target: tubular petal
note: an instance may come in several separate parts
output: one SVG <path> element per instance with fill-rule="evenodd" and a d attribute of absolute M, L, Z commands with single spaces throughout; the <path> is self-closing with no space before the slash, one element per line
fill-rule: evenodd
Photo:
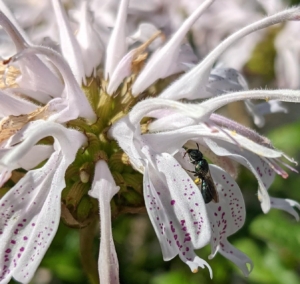
<path fill-rule="evenodd" d="M 59 28 L 58 29 L 60 37 L 61 50 L 64 57 L 68 63 L 75 77 L 78 84 L 81 85 L 82 81 L 86 85 L 86 80 L 85 78 L 83 60 L 80 49 L 79 45 L 71 29 L 69 21 L 68 21 L 66 13 L 61 4 L 60 0 L 52 0 L 52 3 L 54 10 L 57 22 Z"/>
<path fill-rule="evenodd" d="M 89 12 L 87 6 L 87 1 L 85 1 L 81 4 L 80 13 L 80 19 L 78 33 L 76 34 L 76 38 L 78 42 L 81 49 L 83 65 L 84 65 L 84 72 L 86 77 L 95 76 L 96 74 L 96 68 L 100 65 L 103 53 L 103 45 L 97 32 L 93 28 L 92 23 Z"/>
<path fill-rule="evenodd" d="M 119 266 L 114 244 L 112 236 L 111 219 L 111 213 L 110 202 L 114 195 L 119 191 L 119 187 L 117 186 L 105 161 L 101 160 L 96 163 L 95 169 L 95 176 L 93 181 L 92 188 L 89 192 L 89 195 L 99 200 L 100 216 L 100 232 L 101 236 L 99 258 L 98 263 L 98 267 L 101 284 L 102 283 L 119 284 Z"/>
<path fill-rule="evenodd" d="M 134 83 L 132 89 L 132 93 L 135 97 L 142 92 L 148 87 L 156 81 L 157 79 L 165 77 L 168 72 L 170 67 L 174 61 L 177 61 L 179 50 L 180 45 L 183 39 L 190 29 L 194 23 L 202 14 L 215 0 L 207 0 L 200 5 L 196 11 L 184 22 L 178 30 L 164 47 L 160 50 L 151 58 Z"/>
<path fill-rule="evenodd" d="M 118 63 L 122 58 L 125 54 L 126 50 L 126 36 L 125 31 L 127 15 L 127 11 L 129 0 L 121 0 L 120 6 L 118 10 L 118 13 L 116 21 L 115 26 L 109 40 L 106 50 L 105 74 L 105 78 L 107 81 L 109 77 L 111 77 Z"/>

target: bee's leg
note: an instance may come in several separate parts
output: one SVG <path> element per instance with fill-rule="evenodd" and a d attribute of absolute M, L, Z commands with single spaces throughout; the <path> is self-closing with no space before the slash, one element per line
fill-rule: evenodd
<path fill-rule="evenodd" d="M 199 145 L 196 141 L 197 148 L 199 152 L 200 150 L 199 149 Z"/>
<path fill-rule="evenodd" d="M 185 169 L 183 169 L 191 173 L 194 173 L 196 177 L 197 173 L 194 171 L 192 171 Z"/>

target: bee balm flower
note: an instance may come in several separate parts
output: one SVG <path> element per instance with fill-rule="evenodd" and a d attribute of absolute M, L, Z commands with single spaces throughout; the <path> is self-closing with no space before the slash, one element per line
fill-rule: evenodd
<path fill-rule="evenodd" d="M 111 226 L 111 199 L 119 213 L 125 207 L 133 213 L 145 204 L 150 218 L 161 245 L 164 259 L 169 260 L 177 255 L 195 272 L 206 265 L 211 270 L 207 262 L 196 255 L 194 250 L 210 244 L 212 250 L 210 258 L 219 252 L 239 266 L 247 276 L 249 272 L 246 264 L 251 263 L 250 259 L 231 245 L 227 239 L 244 225 L 245 207 L 242 194 L 235 180 L 237 173 L 233 160 L 252 170 L 259 183 L 258 195 L 262 210 L 266 213 L 273 207 L 285 210 L 298 217 L 292 206 L 300 206 L 294 201 L 271 198 L 267 191 L 276 173 L 287 178 L 287 174 L 279 165 L 281 159 L 287 156 L 275 149 L 267 139 L 236 123 L 215 114 L 215 110 L 232 101 L 248 99 L 273 99 L 295 102 L 299 102 L 299 92 L 286 90 L 229 92 L 228 85 L 233 83 L 224 76 L 226 94 L 216 97 L 211 94 L 212 83 L 209 79 L 212 67 L 220 54 L 234 42 L 252 32 L 278 22 L 299 19 L 300 9 L 295 8 L 278 13 L 244 28 L 231 36 L 193 68 L 168 87 L 161 86 L 159 80 L 184 71 L 191 63 L 190 49 L 187 53 L 182 43 L 192 25 L 214 1 L 210 0 L 204 1 L 165 44 L 149 57 L 148 47 L 162 35 L 159 30 L 139 46 L 127 51 L 126 27 L 128 0 L 121 1 L 115 25 L 106 48 L 105 56 L 101 53 L 103 44 L 92 23 L 86 15 L 86 3 L 81 6 L 83 18 L 76 38 L 60 0 L 53 0 L 53 14 L 59 26 L 60 53 L 48 47 L 33 44 L 4 5 L 0 17 L 0 23 L 15 44 L 16 54 L 3 62 L 5 69 L 3 76 L 5 83 L 1 93 L 1 167 L 0 178 L 1 184 L 7 192 L 1 199 L 0 241 L 3 245 L 0 251 L 0 283 L 8 283 L 12 277 L 22 283 L 29 283 L 55 234 L 61 214 L 69 226 L 86 227 L 95 220 L 98 211 L 97 200 L 100 206 L 101 241 L 98 266 L 101 283 L 118 283 L 118 262 L 113 242 Z M 214 163 L 203 176 L 196 172 L 202 181 L 202 190 L 206 178 L 215 185 L 218 203 L 205 202 L 201 193 L 191 174 L 195 170 L 183 148 L 194 148 L 199 144 L 199 150 Z M 203 103 L 183 103 L 177 101 L 183 99 L 192 100 L 212 97 Z"/>

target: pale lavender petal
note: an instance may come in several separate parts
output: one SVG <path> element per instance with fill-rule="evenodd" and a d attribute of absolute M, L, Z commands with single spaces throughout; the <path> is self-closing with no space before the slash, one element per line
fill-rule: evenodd
<path fill-rule="evenodd" d="M 31 55 L 30 57 L 26 58 L 20 64 L 19 62 L 22 76 L 19 78 L 18 83 L 20 87 L 25 88 L 30 88 L 34 90 L 39 90 L 42 96 L 45 92 L 45 94 L 50 94 L 55 97 L 61 94 L 62 89 L 62 85 L 58 78 L 54 75 L 46 65 L 35 55 Z M 8 34 L 13 41 L 15 45 L 18 52 L 24 50 L 30 43 L 26 42 L 20 31 L 18 30 L 18 26 L 14 26 L 10 20 L 0 11 L 0 24 Z"/>
<path fill-rule="evenodd" d="M 28 171 L 28 170 L 32 169 L 37 166 L 43 161 L 50 157 L 53 152 L 53 146 L 47 145 L 35 145 L 20 159 L 18 163 L 19 167 L 24 169 Z"/>
<path fill-rule="evenodd" d="M 60 195 L 62 190 L 65 186 L 64 178 L 66 169 L 75 158 L 78 148 L 82 145 L 85 140 L 82 134 L 74 130 L 67 129 L 59 125 L 55 126 L 48 122 L 44 122 L 44 126 L 48 131 L 44 131 L 42 137 L 53 135 L 55 140 L 54 147 L 55 151 L 47 162 L 42 168 L 30 171 L 1 199 L 0 213 L 3 217 L 0 221 L 0 239 L 2 244 L 5 244 L 0 251 L 0 279 L 5 284 L 12 277 L 23 283 L 29 283 L 52 240 L 56 232 L 60 218 L 60 210 L 61 206 Z M 32 137 L 26 137 L 23 143 L 16 146 L 12 151 L 18 151 L 23 148 L 22 144 Z M 4 160 L 9 164 L 11 159 L 7 158 Z M 14 154 L 8 156 L 13 160 Z M 50 131 L 52 126 L 54 133 Z"/>
<path fill-rule="evenodd" d="M 282 106 L 281 102 L 276 100 L 274 100 L 257 104 L 253 104 L 250 100 L 246 100 L 245 103 L 247 111 L 251 114 L 254 120 L 255 125 L 259 127 L 263 127 L 265 123 L 265 120 L 264 115 L 272 113 L 283 112 L 283 113 L 287 113 L 287 107 Z"/>
<path fill-rule="evenodd" d="M 147 117 L 148 114 L 154 111 L 163 110 L 173 110 L 184 114 L 189 117 L 194 118 L 198 120 L 204 120 L 208 118 L 210 114 L 201 104 L 189 104 L 173 101 L 173 100 L 157 98 L 151 98 L 142 101 L 136 104 L 132 109 L 129 114 L 129 119 L 133 125 L 137 125 L 143 117 Z"/>
<path fill-rule="evenodd" d="M 118 122 L 113 124 L 110 128 L 109 132 L 108 133 L 109 137 L 116 139 L 122 149 L 130 158 L 131 165 L 138 171 L 142 173 L 144 172 L 144 165 L 141 160 L 141 154 L 139 150 L 141 146 L 139 143 L 138 139 L 134 139 L 134 134 L 136 130 L 130 122 L 127 116 L 118 121 Z"/>
<path fill-rule="evenodd" d="M 274 15 L 265 18 L 247 26 L 240 30 L 230 36 L 220 44 L 200 63 L 190 71 L 185 74 L 177 81 L 165 90 L 160 96 L 162 98 L 167 98 L 177 100 L 185 98 L 190 99 L 197 99 L 201 98 L 201 94 L 206 92 L 205 87 L 207 83 L 210 72 L 213 65 L 221 54 L 229 47 L 238 40 L 251 33 L 258 30 L 280 22 L 294 20 L 298 20 L 300 12 L 300 7 L 296 7 L 278 13 Z"/>
<path fill-rule="evenodd" d="M 58 112 L 53 115 L 51 119 L 55 119 L 60 122 L 63 122 L 78 118 L 80 116 L 85 118 L 93 122 L 96 120 L 96 116 L 92 108 L 83 92 L 80 87 L 77 83 L 71 71 L 69 66 L 59 53 L 49 48 L 43 47 L 29 47 L 16 55 L 12 58 L 12 62 L 17 61 L 21 58 L 28 56 L 32 54 L 42 54 L 48 57 L 51 61 L 58 68 L 61 73 L 65 83 L 65 88 L 61 98 L 52 100 L 49 106 L 49 110 L 58 111 Z"/>
<path fill-rule="evenodd" d="M 230 92 L 234 92 L 248 89 L 247 83 L 243 77 L 237 70 L 230 68 L 214 68 L 209 76 L 209 80 L 206 89 L 211 95 L 212 96 L 214 96 Z"/>
<path fill-rule="evenodd" d="M 23 114 L 27 114 L 34 111 L 38 106 L 33 103 L 18 96 L 13 95 L 0 90 L 0 102 L 1 100 L 0 109 L 0 117 L 5 117 L 11 115 L 17 116 Z"/>
<path fill-rule="evenodd" d="M 202 124 L 196 125 L 187 126 L 174 130 L 164 131 L 156 133 L 148 133 L 143 135 L 143 139 L 153 149 L 157 152 L 161 152 L 176 153 L 178 149 L 182 147 L 188 140 L 193 139 L 199 140 L 200 144 L 203 138 L 208 138 L 221 140 L 228 143 L 234 147 L 238 149 L 242 146 L 244 148 L 258 155 L 269 158 L 279 158 L 285 156 L 281 151 L 272 148 L 268 145 L 261 145 L 259 142 L 253 141 L 248 138 L 236 133 L 231 133 L 230 131 L 226 130 L 223 132 L 209 128 L 203 122 Z M 238 144 L 234 143 L 234 141 L 227 135 L 232 135 L 235 140 Z"/>
<path fill-rule="evenodd" d="M 252 153 L 245 149 L 241 149 L 235 146 L 223 141 L 214 140 L 206 138 L 204 140 L 209 148 L 217 155 L 230 157 L 234 160 L 248 168 L 254 175 L 258 179 L 259 187 L 258 196 L 261 203 L 261 207 L 264 213 L 267 213 L 271 207 L 269 194 L 268 194 L 267 190 L 272 183 L 275 177 L 275 173 L 266 161 L 257 155 Z"/>
<path fill-rule="evenodd" d="M 210 267 L 206 262 L 195 255 L 194 250 L 196 248 L 192 241 L 198 237 L 197 233 L 202 235 L 203 239 L 197 241 L 198 245 L 203 246 L 209 241 L 210 235 L 210 230 L 207 226 L 207 217 L 201 218 L 201 212 L 206 216 L 204 203 L 201 195 L 198 201 L 199 189 L 194 195 L 189 187 L 195 185 L 186 173 L 181 169 L 181 171 L 185 178 L 182 182 L 183 188 L 179 188 L 180 192 L 177 192 L 178 188 L 174 189 L 165 183 L 162 178 L 166 175 L 160 174 L 150 165 L 146 167 L 144 175 L 144 194 L 147 211 L 160 243 L 164 259 L 166 261 L 171 259 L 177 255 L 188 265 L 193 272 L 197 272 L 199 267 L 208 267 L 212 278 L 212 272 Z M 181 206 L 188 198 L 191 204 L 182 211 Z M 183 219 L 183 213 L 188 214 L 187 219 Z M 181 176 L 175 176 L 179 180 Z M 189 198 L 188 194 L 193 194 Z M 193 218 L 195 222 L 190 222 Z M 170 180 L 174 179 L 173 175 Z M 176 172 L 180 169 L 176 166 L 174 167 L 179 169 Z M 165 161 L 158 161 L 158 163 Z M 172 170 L 174 169 L 172 165 Z M 178 196 L 173 196 L 178 194 Z"/>
<path fill-rule="evenodd" d="M 131 74 L 131 72 L 132 62 L 136 53 L 136 49 L 132 49 L 134 50 L 129 51 L 119 62 L 115 68 L 109 81 L 109 83 L 107 88 L 107 92 L 110 96 L 111 95 L 115 92 L 124 79 L 125 78 Z"/>
<path fill-rule="evenodd" d="M 93 28 L 90 14 L 87 7 L 87 2 L 85 1 L 81 4 L 80 13 L 80 19 L 78 33 L 76 34 L 76 38 L 78 42 L 81 49 L 82 57 L 84 68 L 84 74 L 88 77 L 95 75 L 96 69 L 100 64 L 104 50 L 103 45 L 98 34 Z"/>
<path fill-rule="evenodd" d="M 106 51 L 105 75 L 105 79 L 111 77 L 117 65 L 122 58 L 125 54 L 127 48 L 126 45 L 126 36 L 125 32 L 127 15 L 127 11 L 129 0 L 121 0 L 116 21 L 115 26 L 109 40 Z"/>
<path fill-rule="evenodd" d="M 299 27 L 299 22 L 291 22 L 286 24 L 277 36 L 274 43 L 277 53 L 275 60 L 275 67 L 276 77 L 278 84 L 279 88 L 286 88 L 299 89 L 300 83 L 300 68 L 299 64 L 300 58 L 299 54 L 300 42 L 298 37 Z"/>
<path fill-rule="evenodd" d="M 173 62 L 177 60 L 179 49 L 183 39 L 190 29 L 194 23 L 202 14 L 215 0 L 207 0 L 199 6 L 197 10 L 185 21 L 174 35 L 164 47 L 160 50 L 151 58 L 134 83 L 132 89 L 132 93 L 135 97 L 142 92 L 153 83 L 160 78 L 164 78 L 169 71 L 169 69 Z"/>
<path fill-rule="evenodd" d="M 180 128 L 195 124 L 195 120 L 179 113 L 175 113 L 173 114 L 167 115 L 159 119 L 157 119 L 150 123 L 147 128 L 150 132 L 166 131 L 171 130 L 175 130 L 175 131 Z"/>
<path fill-rule="evenodd" d="M 10 179 L 11 175 L 11 170 L 9 170 L 6 168 L 2 168 L 0 171 L 0 187 L 1 187 Z"/>
<path fill-rule="evenodd" d="M 61 4 L 60 0 L 52 0 L 52 3 L 54 10 L 58 26 L 59 36 L 60 34 L 60 40 L 61 50 L 64 57 L 68 63 L 75 77 L 78 84 L 81 85 L 82 81 L 85 85 L 87 83 L 85 78 L 83 60 L 80 48 L 71 28 L 70 24 L 65 11 Z"/>
<path fill-rule="evenodd" d="M 246 214 L 245 209 L 245 205 L 244 201 L 243 196 L 239 187 L 233 178 L 226 172 L 220 168 L 214 165 L 210 165 L 210 170 L 213 180 L 214 180 L 219 197 L 219 203 L 210 202 L 210 203 L 206 205 L 210 210 L 207 211 L 210 213 L 210 220 L 214 220 L 214 224 L 211 224 L 212 230 L 212 235 L 211 242 L 212 252 L 210 258 L 212 258 L 218 250 L 220 246 L 219 245 L 231 235 L 238 231 L 244 224 Z"/>
<path fill-rule="evenodd" d="M 134 43 L 138 41 L 141 42 L 145 42 L 160 30 L 157 29 L 157 27 L 150 23 L 141 23 L 138 27 L 137 31 L 132 35 L 130 36 L 128 40 L 129 40 L 130 44 Z M 162 43 L 160 38 L 156 38 L 155 41 L 150 44 L 149 48 L 152 49 L 151 47 L 154 45 L 157 46 Z"/>
<path fill-rule="evenodd" d="M 253 269 L 253 263 L 251 259 L 246 255 L 236 248 L 229 243 L 227 239 L 223 241 L 222 240 L 221 246 L 219 252 L 221 254 L 225 257 L 230 260 L 238 266 L 242 271 L 245 276 L 249 276 L 249 275 Z"/>
<path fill-rule="evenodd" d="M 277 198 L 271 197 L 271 207 L 274 208 L 278 209 L 283 210 L 294 216 L 297 221 L 299 221 L 299 216 L 298 212 L 292 207 L 296 207 L 299 211 L 300 209 L 300 204 L 294 200 L 288 199 Z"/>
<path fill-rule="evenodd" d="M 100 235 L 101 233 L 100 242 L 100 250 L 99 254 L 98 267 L 101 284 L 102 283 L 119 284 L 119 266 L 112 235 L 111 218 L 111 213 L 110 202 L 113 197 L 119 190 L 119 188 L 116 184 L 107 165 L 107 163 L 103 160 L 101 160 L 96 163 L 95 170 L 95 174 L 91 190 L 89 191 L 89 195 L 99 200 L 100 216 Z"/>

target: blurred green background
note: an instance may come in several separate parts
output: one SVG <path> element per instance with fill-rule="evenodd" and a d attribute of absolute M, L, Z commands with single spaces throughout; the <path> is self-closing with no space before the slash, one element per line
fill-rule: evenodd
<path fill-rule="evenodd" d="M 254 269 L 248 278 L 244 277 L 239 269 L 229 261 L 218 254 L 213 260 L 208 261 L 213 270 L 214 276 L 210 281 L 208 269 L 200 270 L 194 275 L 186 265 L 181 262 L 178 257 L 168 262 L 163 261 L 158 241 L 148 219 L 147 215 L 124 215 L 113 221 L 113 233 L 120 266 L 120 282 L 124 284 L 167 284 L 222 283 L 276 284 L 300 284 L 300 224 L 295 221 L 292 216 L 280 211 L 272 210 L 267 215 L 263 214 L 256 196 L 257 182 L 251 173 L 241 168 L 238 182 L 245 198 L 247 213 L 246 223 L 242 229 L 229 239 L 232 244 L 249 256 L 254 261 Z M 82 270 L 79 249 L 79 232 L 74 229 L 70 229 L 61 224 L 57 234 L 51 246 L 43 260 L 32 283 L 38 284 L 55 283 L 89 283 Z M 290 120 L 288 115 L 270 116 L 267 121 L 266 127 L 259 131 L 271 139 L 275 147 L 281 149 L 300 162 L 300 121 Z M 270 190 L 272 196 L 294 199 L 300 201 L 300 178 L 298 174 L 290 172 L 290 176 L 287 180 L 277 177 Z M 199 256 L 206 259 L 210 253 L 210 247 L 198 251 Z M 95 258 L 97 258 L 99 241 L 95 239 Z M 260 76 L 263 71 L 259 67 L 255 68 L 256 76 Z M 254 60 L 248 68 L 259 62 Z M 296 4 L 300 1 L 291 1 L 290 4 Z M 269 65 L 272 66 L 272 57 Z"/>

